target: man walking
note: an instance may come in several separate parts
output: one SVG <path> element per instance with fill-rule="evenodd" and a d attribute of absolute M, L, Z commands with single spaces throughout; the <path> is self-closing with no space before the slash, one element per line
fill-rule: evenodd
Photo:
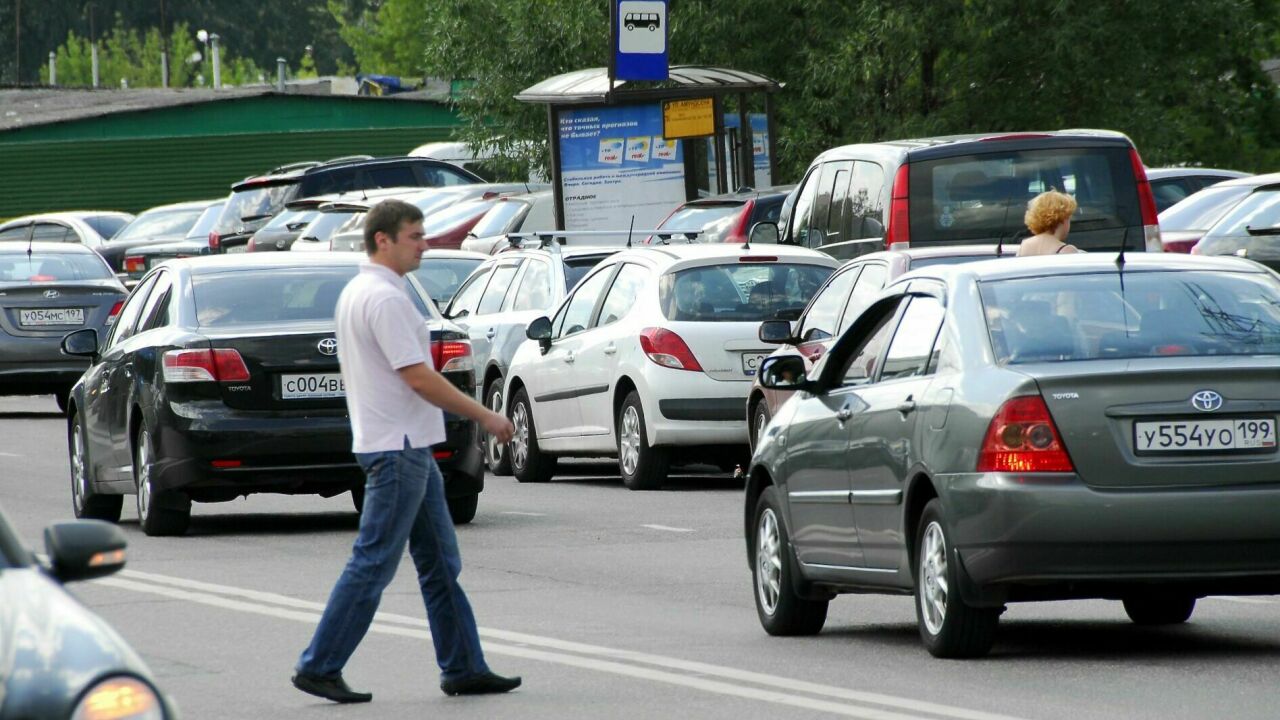
<path fill-rule="evenodd" d="M 521 684 L 521 678 L 494 675 L 485 663 L 472 610 L 457 580 L 462 567 L 454 529 L 446 504 L 442 475 L 433 458 L 431 445 L 445 441 L 442 409 L 477 420 L 485 431 L 505 443 L 514 432 L 511 423 L 458 390 L 431 367 L 428 327 L 408 296 L 403 275 L 418 268 L 425 245 L 421 211 L 408 203 L 388 199 L 371 208 L 365 219 L 364 238 L 369 260 L 343 290 L 336 308 L 338 353 L 353 432 L 353 450 L 367 477 L 362 515 L 352 554 L 334 588 L 311 643 L 299 659 L 292 684 L 304 692 L 341 703 L 370 701 L 373 695 L 350 689 L 340 672 L 368 630 L 384 590 L 393 577 L 407 541 L 417 571 L 441 676 L 441 690 L 450 695 L 508 692 Z"/>

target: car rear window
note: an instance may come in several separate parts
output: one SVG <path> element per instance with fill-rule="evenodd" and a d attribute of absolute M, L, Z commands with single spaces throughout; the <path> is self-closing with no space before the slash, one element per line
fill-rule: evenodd
<path fill-rule="evenodd" d="M 717 322 L 756 322 L 777 317 L 779 313 L 794 312 L 797 317 L 822 284 L 832 274 L 833 269 L 815 265 L 768 262 L 736 262 L 695 267 L 663 275 L 659 283 L 660 303 L 665 317 L 672 321 Z"/>
<path fill-rule="evenodd" d="M 220 327 L 249 324 L 332 320 L 339 295 L 347 283 L 358 271 L 357 265 L 338 267 L 313 267 L 284 269 L 277 267 L 245 268 L 232 272 L 198 275 L 193 279 L 193 294 L 198 326 L 203 327 Z"/>
<path fill-rule="evenodd" d="M 191 208 L 170 210 L 145 212 L 137 217 L 111 238 L 111 242 L 117 242 L 167 236 L 185 236 L 202 214 L 203 208 Z"/>
<path fill-rule="evenodd" d="M 1233 207 L 1205 234 L 1206 238 L 1227 236 L 1244 237 L 1255 235 L 1280 235 L 1280 189 L 1256 191 Z"/>
<path fill-rule="evenodd" d="M 910 163 L 910 236 L 912 242 L 970 241 L 1030 234 L 1023 223 L 1027 203 L 1040 193 L 1054 188 L 1074 196 L 1079 206 L 1072 218 L 1072 232 L 1117 229 L 1141 224 L 1136 185 L 1128 150 L 1123 148 L 1064 148 L 984 153 Z"/>
<path fill-rule="evenodd" d="M 1119 272 L 1009 280 L 981 283 L 981 294 L 992 345 L 999 364 L 1190 355 L 1244 355 L 1280 353 L 1280 281 L 1271 273 L 1200 271 L 1161 271 L 1157 272 L 1125 272 L 1122 285 Z"/>
<path fill-rule="evenodd" d="M 12 253 L 0 254 L 0 282 L 18 283 L 95 280 L 108 279 L 114 277 L 111 270 L 99 256 L 79 253 L 46 253 L 36 252 L 28 256 L 25 252 L 20 254 Z"/>
<path fill-rule="evenodd" d="M 223 201 L 211 206 L 204 211 L 186 234 L 185 239 L 206 239 L 209 233 L 215 225 L 225 205 Z"/>
<path fill-rule="evenodd" d="M 319 214 L 301 233 L 300 238 L 313 238 L 320 241 L 327 241 L 341 228 L 357 214 L 363 216 L 364 213 L 346 212 L 325 212 Z"/>
<path fill-rule="evenodd" d="M 528 207 L 527 203 L 516 201 L 502 201 L 496 203 L 481 219 L 472 230 L 472 234 L 481 238 L 497 235 L 504 233 L 518 215 Z"/>
<path fill-rule="evenodd" d="M 698 238 L 698 242 L 720 242 L 730 229 L 732 222 L 742 208 L 743 202 L 697 205 L 688 205 L 678 210 L 665 220 L 657 229 L 679 231 L 705 231 Z"/>
<path fill-rule="evenodd" d="M 437 211 L 424 218 L 424 232 L 426 236 L 436 235 L 447 231 L 485 212 L 497 201 L 490 198 L 490 200 L 472 200 L 459 203 L 445 209 Z"/>
<path fill-rule="evenodd" d="M 282 210 L 287 202 L 294 198 L 298 187 L 296 182 L 278 185 L 262 186 L 247 188 L 234 192 L 228 200 L 214 228 L 220 235 L 237 231 L 247 222 L 272 216 Z"/>
<path fill-rule="evenodd" d="M 1253 189 L 1248 186 L 1228 186 L 1207 188 L 1191 195 L 1182 201 L 1170 207 L 1159 215 L 1159 223 L 1162 231 L 1183 231 L 1206 230 L 1211 227 Z"/>
<path fill-rule="evenodd" d="M 92 228 L 104 239 L 110 239 L 133 219 L 131 216 L 111 215 L 102 215 L 98 216 L 88 216 L 83 218 L 84 222 Z"/>
<path fill-rule="evenodd" d="M 284 210 L 271 219 L 261 230 L 269 233 L 278 231 L 285 232 L 292 230 L 299 230 L 312 221 L 319 215 L 319 211 L 312 209 L 300 209 L 296 210 Z"/>
<path fill-rule="evenodd" d="M 445 302 L 455 294 L 461 285 L 482 260 L 470 258 L 434 258 L 428 253 L 422 260 L 419 268 L 413 273 L 432 299 L 438 302 Z"/>
<path fill-rule="evenodd" d="M 566 290 L 571 289 L 593 268 L 609 255 L 599 255 L 577 256 L 563 260 L 566 279 Z"/>

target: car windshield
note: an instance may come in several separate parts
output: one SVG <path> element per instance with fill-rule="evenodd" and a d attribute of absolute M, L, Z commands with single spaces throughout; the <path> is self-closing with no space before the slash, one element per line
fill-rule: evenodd
<path fill-rule="evenodd" d="M 341 227 L 358 214 L 354 212 L 326 212 L 319 213 L 318 217 L 307 226 L 301 233 L 302 238 L 313 238 L 320 241 L 326 241 Z"/>
<path fill-rule="evenodd" d="M 1280 278 L 1269 272 L 1194 271 L 1125 272 L 1122 279 L 1118 272 L 982 282 L 981 295 L 993 350 L 999 364 L 1192 355 L 1247 355 L 1280 353 Z"/>
<path fill-rule="evenodd" d="M 297 191 L 297 183 L 249 187 L 232 193 L 214 228 L 220 234 L 232 233 L 241 229 L 246 222 L 251 222 L 250 218 L 263 219 L 274 215 L 282 209 L 287 202 L 293 198 Z"/>
<path fill-rule="evenodd" d="M 1248 186 L 1221 186 L 1207 188 L 1191 195 L 1167 209 L 1159 215 L 1159 224 L 1162 231 L 1204 231 L 1211 227 L 1253 189 Z"/>
<path fill-rule="evenodd" d="M 1280 235 L 1280 189 L 1257 190 L 1233 207 L 1205 234 L 1206 238 L 1230 236 L 1250 236 L 1260 230 L 1272 230 Z"/>
<path fill-rule="evenodd" d="M 205 209 L 187 233 L 184 239 L 206 239 L 212 229 L 220 216 L 225 203 L 219 202 Z"/>
<path fill-rule="evenodd" d="M 424 221 L 424 233 L 428 236 L 437 235 L 452 229 L 474 218 L 483 213 L 497 201 L 490 198 L 490 200 L 473 200 L 459 203 L 448 208 L 437 211 L 426 217 Z"/>
<path fill-rule="evenodd" d="M 293 268 L 265 267 L 194 276 L 192 293 L 199 327 L 220 327 L 251 324 L 333 320 L 338 297 L 347 283 L 358 271 L 358 265 Z"/>
<path fill-rule="evenodd" d="M 743 204 L 735 202 L 706 205 L 687 205 L 678 210 L 669 217 L 656 229 L 680 231 L 705 231 L 697 238 L 698 242 L 720 242 L 727 233 Z"/>
<path fill-rule="evenodd" d="M 96 254 L 35 252 L 29 256 L 24 253 L 0 253 L 0 282 L 11 283 L 37 283 L 67 281 L 99 280 L 113 278 L 111 270 Z"/>
<path fill-rule="evenodd" d="M 83 221 L 87 224 L 104 239 L 110 239 L 132 220 L 134 216 L 128 215 L 96 215 L 98 216 L 84 216 Z"/>
<path fill-rule="evenodd" d="M 1141 224 L 1135 180 L 1127 149 L 1118 148 L 1065 148 L 976 154 L 910 163 L 909 182 L 913 192 L 909 206 L 911 241 L 956 242 L 1030 235 L 1023 222 L 1027 203 L 1037 195 L 1053 188 L 1074 196 L 1079 206 L 1072 218 L 1072 231 L 1117 229 Z"/>
<path fill-rule="evenodd" d="M 137 217 L 111 238 L 111 243 L 172 236 L 184 237 L 204 212 L 203 208 L 191 208 L 147 211 Z"/>
<path fill-rule="evenodd" d="M 517 201 L 502 201 L 495 204 L 480 220 L 471 231 L 475 236 L 483 238 L 505 233 L 515 218 L 528 207 L 528 203 Z"/>
<path fill-rule="evenodd" d="M 456 293 L 461 284 L 483 260 L 475 258 L 433 258 L 429 252 L 423 256 L 420 267 L 413 274 L 436 304 L 444 304 Z"/>
<path fill-rule="evenodd" d="M 666 319 L 674 321 L 717 322 L 757 322 L 777 317 L 779 313 L 793 312 L 797 317 L 819 287 L 833 272 L 833 268 L 804 264 L 788 264 L 772 262 L 733 263 L 696 267 L 663 275 L 659 284 L 660 302 Z"/>

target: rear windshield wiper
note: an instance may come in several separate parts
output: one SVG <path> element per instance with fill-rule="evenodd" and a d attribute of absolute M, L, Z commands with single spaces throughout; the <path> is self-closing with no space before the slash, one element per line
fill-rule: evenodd
<path fill-rule="evenodd" d="M 272 217 L 272 214 L 268 213 L 266 214 L 259 214 L 243 216 L 239 219 L 243 222 L 250 222 L 267 218 Z"/>
<path fill-rule="evenodd" d="M 1248 234 L 1253 236 L 1266 235 L 1280 235 L 1280 226 L 1266 227 L 1256 227 L 1246 226 L 1245 229 Z"/>

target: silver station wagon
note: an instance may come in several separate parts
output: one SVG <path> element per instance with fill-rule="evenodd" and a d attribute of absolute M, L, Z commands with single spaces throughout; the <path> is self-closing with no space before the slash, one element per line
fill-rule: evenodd
<path fill-rule="evenodd" d="M 1257 264 L 1238 259 L 1109 252 L 932 267 L 904 275 L 880 295 L 809 372 L 799 356 L 771 357 L 760 370 L 763 386 L 796 392 L 767 426 L 752 462 L 745 494 L 745 534 L 759 617 L 766 631 L 774 635 L 817 634 L 835 594 L 854 592 L 914 594 L 920 635 L 930 653 L 943 657 L 979 656 L 991 649 L 1002 609 L 1009 602 L 1087 598 L 1119 599 L 1134 623 L 1153 625 L 1184 623 L 1202 596 L 1280 593 L 1280 471 L 1276 427 L 1280 404 L 1280 277 Z"/>

